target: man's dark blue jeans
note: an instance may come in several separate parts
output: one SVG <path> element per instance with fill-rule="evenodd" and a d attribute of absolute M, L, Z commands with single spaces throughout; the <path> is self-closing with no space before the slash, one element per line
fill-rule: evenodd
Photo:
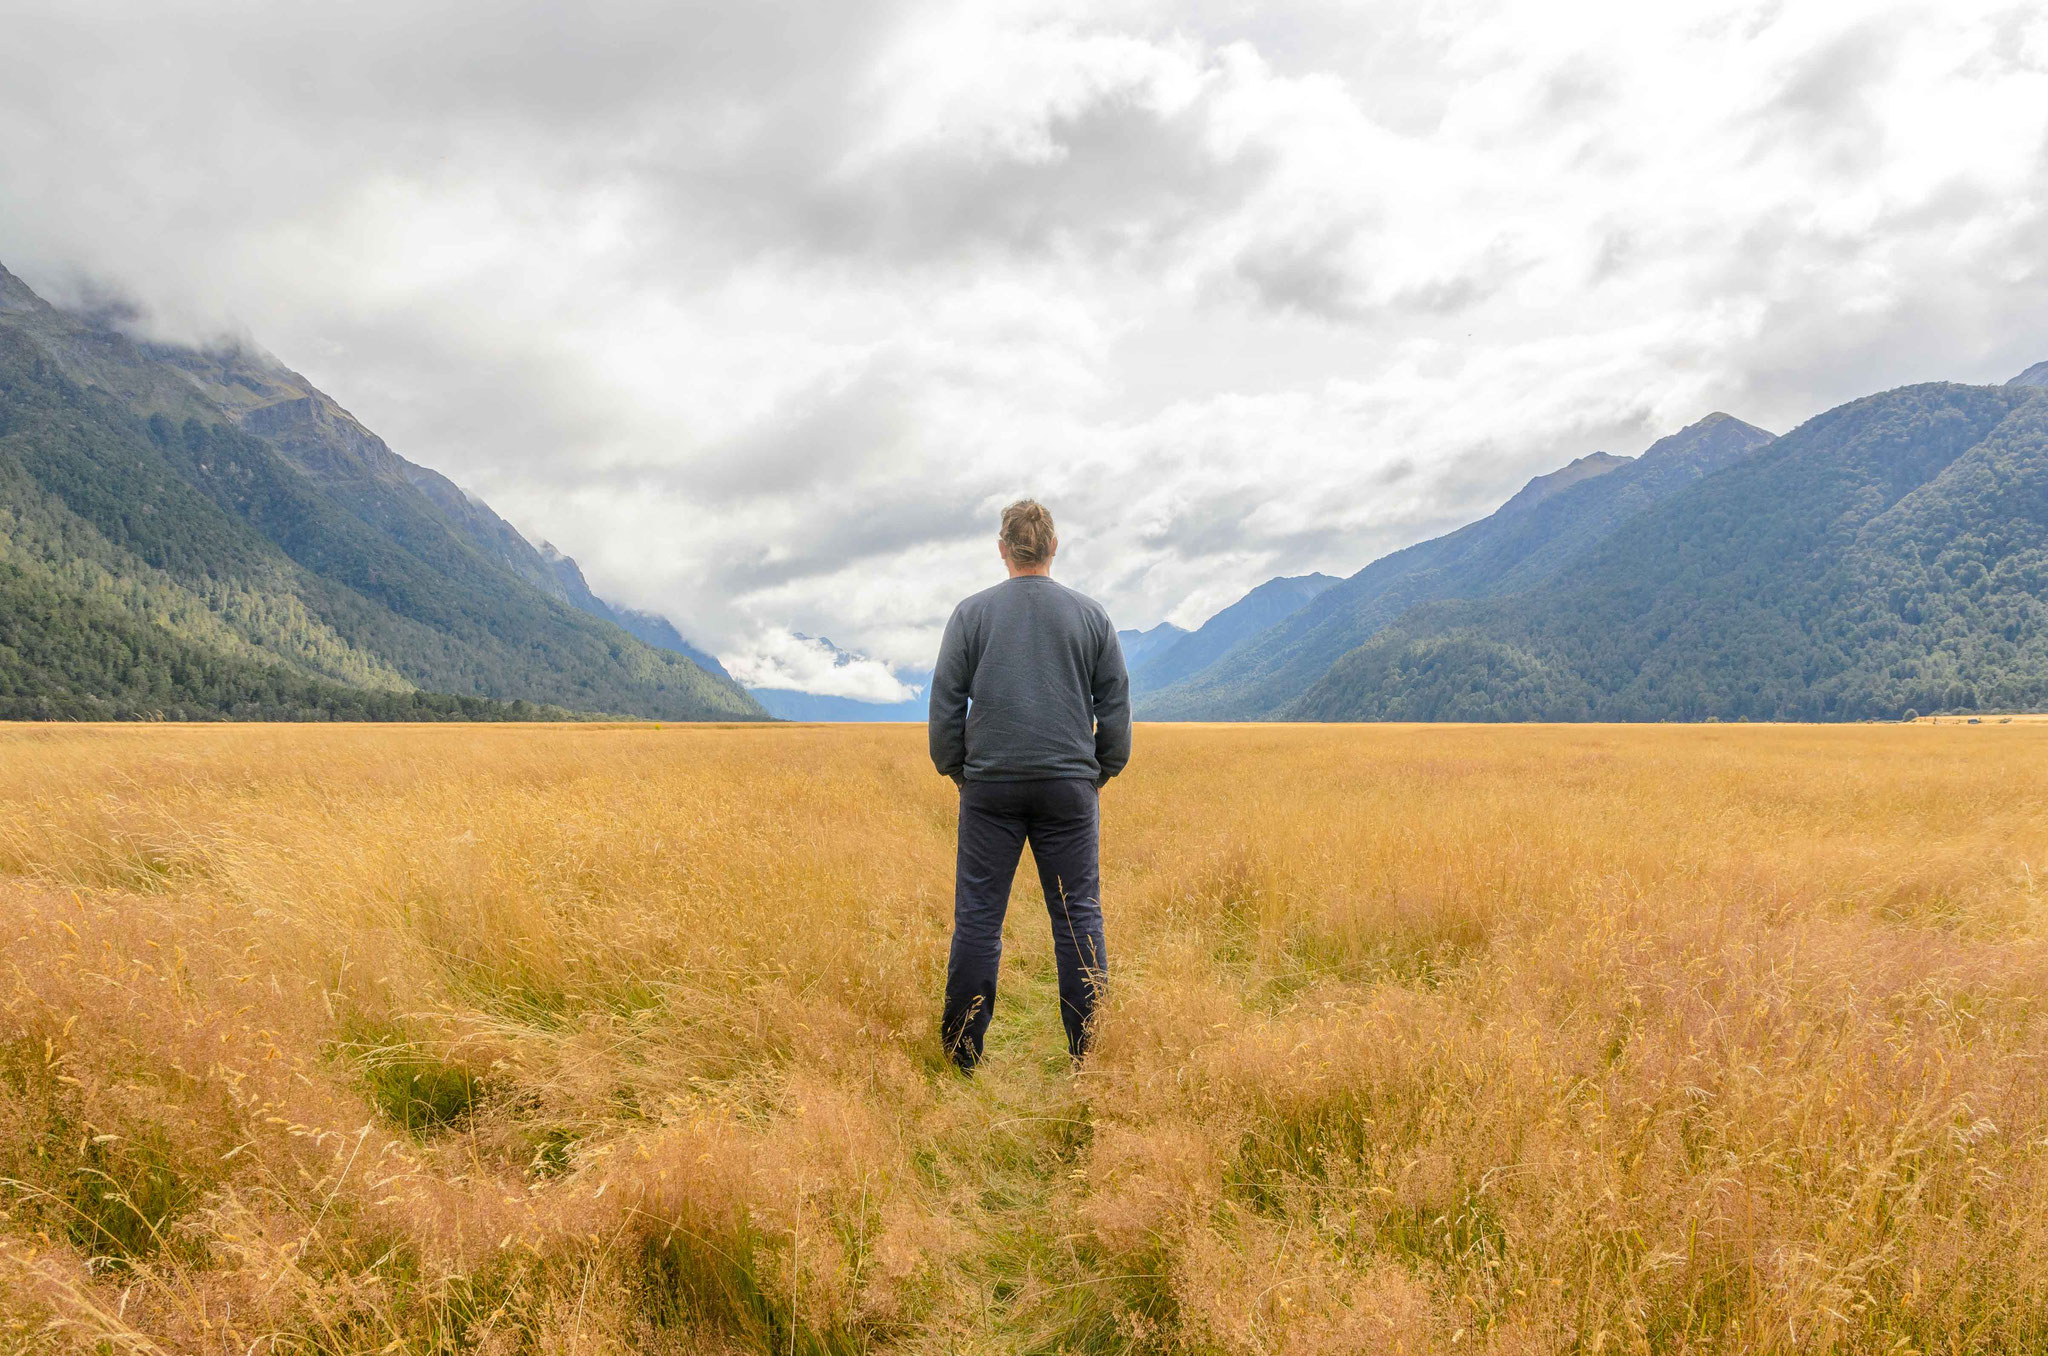
<path fill-rule="evenodd" d="M 954 927 L 941 1027 L 943 1044 L 957 1065 L 971 1071 L 980 1061 L 996 995 L 1004 916 L 1022 846 L 1030 842 L 1052 923 L 1062 1013 L 1070 1054 L 1078 1060 L 1085 1052 L 1105 957 L 1099 874 L 1099 793 L 1092 782 L 1078 778 L 1011 782 L 967 782 L 961 785 Z"/>

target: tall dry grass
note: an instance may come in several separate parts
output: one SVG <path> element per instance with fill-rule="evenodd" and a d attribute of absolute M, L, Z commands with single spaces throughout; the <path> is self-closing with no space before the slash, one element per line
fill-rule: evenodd
<path fill-rule="evenodd" d="M 1020 886 L 988 1067 L 970 1083 L 947 1069 L 933 1030 L 949 919 L 953 803 L 911 728 L 8 728 L 0 749 L 0 1348 L 134 1352 L 2011 1351 L 2048 1348 L 2048 913 L 2048 730 L 2023 724 L 1929 728 L 1143 728 L 1133 771 L 1104 796 L 1112 992 L 1088 1069 L 1066 1071 L 1044 915 Z"/>

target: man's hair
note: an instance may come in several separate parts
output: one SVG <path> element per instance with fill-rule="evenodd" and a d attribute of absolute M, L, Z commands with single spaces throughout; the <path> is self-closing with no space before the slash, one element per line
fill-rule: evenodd
<path fill-rule="evenodd" d="M 1022 499 L 1007 506 L 1001 515 L 1000 539 L 1008 547 L 1011 560 L 1019 566 L 1032 566 L 1043 563 L 1052 553 L 1055 537 L 1054 523 L 1049 511 L 1033 499 Z"/>

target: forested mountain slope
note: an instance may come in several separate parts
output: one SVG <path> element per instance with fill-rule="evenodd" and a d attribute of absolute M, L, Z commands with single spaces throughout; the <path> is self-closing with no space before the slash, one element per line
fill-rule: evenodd
<path fill-rule="evenodd" d="M 513 529 L 441 478 L 400 458 L 301 378 L 251 351 L 208 353 L 146 345 L 50 307 L 0 269 L 0 558 L 9 605 L 0 652 L 0 698 L 8 715 L 422 715 L 442 711 L 505 715 L 492 702 L 669 718 L 759 718 L 765 713 L 734 684 L 571 606 L 547 566 Z"/>
<path fill-rule="evenodd" d="M 537 549 L 556 587 L 565 601 L 590 614 L 612 622 L 650 646 L 683 655 L 711 674 L 729 681 L 730 675 L 715 657 L 686 640 L 671 622 L 658 615 L 611 604 L 593 593 L 575 560 L 560 552 L 550 542 L 542 541 Z"/>
<path fill-rule="evenodd" d="M 1900 716 L 1908 710 L 2009 710 L 2048 707 L 2048 389 L 2015 383 L 2002 387 L 1917 385 L 1858 400 L 1817 417 L 1757 454 L 1636 517 L 1573 562 L 1549 586 L 1514 597 L 1420 608 L 1344 657 L 1284 714 L 1314 720 L 1845 719 Z"/>
<path fill-rule="evenodd" d="M 1321 593 L 1279 624 L 1242 642 L 1204 669 L 1138 700 L 1139 714 L 1154 719 L 1268 719 L 1318 681 L 1335 661 L 1419 604 L 1447 598 L 1477 598 L 1510 593 L 1535 585 L 1630 517 L 1749 455 L 1772 439 L 1770 433 L 1718 412 L 1661 440 L 1635 459 L 1595 454 L 1533 481 L 1488 518 L 1385 557 Z"/>
<path fill-rule="evenodd" d="M 1163 688 L 1207 667 L 1239 644 L 1292 616 L 1324 591 L 1342 582 L 1333 576 L 1313 572 L 1307 575 L 1271 578 L 1250 591 L 1244 597 L 1215 614 L 1194 631 L 1183 634 L 1130 667 L 1133 693 L 1138 694 Z"/>
<path fill-rule="evenodd" d="M 1134 675 L 1145 665 L 1191 633 L 1184 628 L 1170 622 L 1163 621 L 1148 630 L 1127 629 L 1117 632 L 1127 671 Z"/>

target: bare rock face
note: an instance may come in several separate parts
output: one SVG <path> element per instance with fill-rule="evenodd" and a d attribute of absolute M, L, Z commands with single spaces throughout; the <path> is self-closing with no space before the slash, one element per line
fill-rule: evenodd
<path fill-rule="evenodd" d="M 2012 386 L 2048 387 L 2048 360 L 2035 364 L 2006 383 Z"/>
<path fill-rule="evenodd" d="M 30 311 L 45 305 L 24 283 L 4 267 L 0 265 L 0 313 Z"/>

